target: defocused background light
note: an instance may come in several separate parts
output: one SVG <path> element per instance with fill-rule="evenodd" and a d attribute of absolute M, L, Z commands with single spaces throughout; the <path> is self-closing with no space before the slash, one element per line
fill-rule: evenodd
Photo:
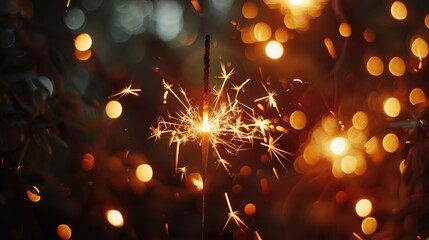
<path fill-rule="evenodd" d="M 92 44 L 92 40 L 89 34 L 85 33 L 81 33 L 83 34 L 80 34 L 76 37 L 75 42 L 74 44 L 76 49 L 80 51 L 85 51 L 91 48 Z"/>
<path fill-rule="evenodd" d="M 349 24 L 345 22 L 344 22 L 340 24 L 339 28 L 339 32 L 341 36 L 346 37 L 350 37 L 352 33 L 352 30 Z"/>
<path fill-rule="evenodd" d="M 57 226 L 57 233 L 59 238 L 63 240 L 67 240 L 71 238 L 72 234 L 72 232 L 69 226 L 65 224 L 61 224 Z"/>
<path fill-rule="evenodd" d="M 253 2 L 249 2 L 244 2 L 243 6 L 242 7 L 242 13 L 243 17 L 247 19 L 251 19 L 255 18 L 258 14 L 259 10 L 257 5 Z"/>
<path fill-rule="evenodd" d="M 34 186 L 33 185 L 31 190 L 27 190 L 27 196 L 30 201 L 35 202 L 39 202 L 41 200 L 40 191 L 37 187 Z"/>
<path fill-rule="evenodd" d="M 376 231 L 377 227 L 377 220 L 375 218 L 371 217 L 367 217 L 362 221 L 361 228 L 362 232 L 367 235 L 373 234 Z"/>
<path fill-rule="evenodd" d="M 80 9 L 79 8 L 75 8 L 68 11 L 65 16 L 64 21 L 67 27 L 71 30 L 77 30 L 83 27 L 85 23 L 86 19 L 84 12 Z"/>
<path fill-rule="evenodd" d="M 396 134 L 392 133 L 390 133 L 385 135 L 382 141 L 382 145 L 385 151 L 390 152 L 388 153 L 392 153 L 394 152 L 398 149 L 399 145 L 399 140 Z"/>
<path fill-rule="evenodd" d="M 139 180 L 143 182 L 148 182 L 152 179 L 153 173 L 152 167 L 150 165 L 146 164 L 140 164 L 136 169 L 136 175 Z"/>
<path fill-rule="evenodd" d="M 304 129 L 307 123 L 307 119 L 306 115 L 302 111 L 296 110 L 290 116 L 290 123 L 293 128 L 297 130 L 299 130 Z"/>
<path fill-rule="evenodd" d="M 330 149 L 332 152 L 333 153 L 337 155 L 341 155 L 341 154 L 345 153 L 347 146 L 347 144 L 344 138 L 340 137 L 337 137 L 332 140 L 330 144 Z"/>
<path fill-rule="evenodd" d="M 366 114 L 363 112 L 357 112 L 353 115 L 352 122 L 354 127 L 359 130 L 364 130 L 367 126 L 368 122 L 368 118 Z"/>
<path fill-rule="evenodd" d="M 420 103 L 424 103 L 426 101 L 426 97 L 425 94 L 421 88 L 415 88 L 410 92 L 409 96 L 409 100 L 412 105 L 415 105 Z"/>
<path fill-rule="evenodd" d="M 401 110 L 401 106 L 399 101 L 397 98 L 391 97 L 386 100 L 384 104 L 384 112 L 390 117 L 396 117 L 400 114 Z"/>
<path fill-rule="evenodd" d="M 391 13 L 394 18 L 398 20 L 402 20 L 406 18 L 407 16 L 407 9 L 405 5 L 400 1 L 395 1 L 391 6 Z"/>
<path fill-rule="evenodd" d="M 371 56 L 368 60 L 366 66 L 369 73 L 374 76 L 379 76 L 383 73 L 384 69 L 384 65 L 381 59 L 377 56 Z"/>
<path fill-rule="evenodd" d="M 412 41 L 411 42 L 411 50 L 414 56 L 424 58 L 428 56 L 428 45 L 426 41 L 423 38 L 419 37 L 414 37 Z"/>
<path fill-rule="evenodd" d="M 107 220 L 112 226 L 117 227 L 122 227 L 124 223 L 124 221 L 121 213 L 117 210 L 109 210 L 104 214 L 106 214 L 106 218 Z"/>
<path fill-rule="evenodd" d="M 280 58 L 283 54 L 284 49 L 283 48 L 283 47 L 279 42 L 275 41 L 272 41 L 268 42 L 265 48 L 265 51 L 268 57 L 272 59 L 276 59 Z"/>
<path fill-rule="evenodd" d="M 356 204 L 355 206 L 355 210 L 358 216 L 363 217 L 367 217 L 372 211 L 372 202 L 367 199 L 360 199 Z"/>
<path fill-rule="evenodd" d="M 390 61 L 388 66 L 390 71 L 392 75 L 397 76 L 402 76 L 405 72 L 406 69 L 404 61 L 403 62 L 402 58 L 395 56 Z"/>
<path fill-rule="evenodd" d="M 112 100 L 106 104 L 105 111 L 108 117 L 112 119 L 115 119 L 120 117 L 122 113 L 122 106 L 118 101 L 114 100 Z"/>

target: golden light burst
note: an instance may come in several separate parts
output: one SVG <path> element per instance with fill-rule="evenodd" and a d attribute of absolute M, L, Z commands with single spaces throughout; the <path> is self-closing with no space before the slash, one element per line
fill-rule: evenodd
<path fill-rule="evenodd" d="M 275 120 L 263 117 L 263 113 L 257 114 L 252 107 L 239 100 L 240 95 L 251 79 L 247 79 L 240 84 L 231 83 L 230 80 L 235 71 L 234 68 L 228 70 L 224 64 L 221 64 L 221 74 L 217 78 L 222 79 L 221 84 L 213 88 L 212 92 L 214 99 L 208 110 L 208 123 L 209 127 L 208 132 L 210 145 L 217 158 L 217 165 L 223 167 L 229 175 L 233 175 L 230 172 L 231 163 L 221 155 L 222 153 L 237 154 L 241 151 L 249 149 L 257 141 L 261 146 L 266 147 L 271 158 L 276 158 L 284 169 L 286 168 L 281 159 L 286 159 L 286 155 L 293 155 L 279 147 L 279 140 L 287 131 L 285 127 L 274 125 Z M 175 165 L 176 171 L 183 172 L 179 166 L 180 146 L 185 143 L 190 142 L 196 143 L 201 145 L 203 132 L 208 130 L 203 130 L 203 118 L 202 110 L 193 104 L 183 88 L 174 86 L 163 79 L 162 83 L 165 91 L 164 96 L 164 103 L 167 103 L 167 97 L 172 95 L 177 102 L 182 106 L 180 110 L 172 114 L 168 114 L 164 117 L 160 116 L 156 125 L 151 127 L 152 137 L 158 140 L 163 136 L 169 136 L 169 145 L 176 144 Z M 280 117 L 281 115 L 276 100 L 276 93 L 268 90 L 264 84 L 263 87 L 268 95 L 255 100 L 254 103 L 266 99 L 268 108 L 263 110 L 275 109 Z"/>
<path fill-rule="evenodd" d="M 249 229 L 249 228 L 245 223 L 238 215 L 239 211 L 233 211 L 232 207 L 230 203 L 230 201 L 228 197 L 228 195 L 225 191 L 225 196 L 229 211 L 228 214 L 228 218 L 224 226 L 222 231 L 224 231 L 229 222 L 232 220 L 235 222 L 238 227 L 243 228 Z"/>
<path fill-rule="evenodd" d="M 131 84 L 127 86 L 117 93 L 110 96 L 108 97 L 110 98 L 114 97 L 118 97 L 118 99 L 119 99 L 128 95 L 129 94 L 136 96 L 140 96 L 138 95 L 140 94 L 136 93 L 141 91 L 141 89 L 133 89 L 132 86 L 132 82 Z"/>

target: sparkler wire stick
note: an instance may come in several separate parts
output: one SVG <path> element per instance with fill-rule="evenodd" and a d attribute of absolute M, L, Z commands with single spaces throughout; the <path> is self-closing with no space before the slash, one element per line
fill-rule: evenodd
<path fill-rule="evenodd" d="M 204 86 L 203 91 L 203 122 L 201 131 L 202 131 L 201 147 L 202 151 L 202 177 L 203 181 L 202 206 L 202 239 L 204 239 L 204 233 L 205 211 L 205 203 L 206 182 L 207 166 L 208 158 L 209 138 L 209 134 L 210 128 L 208 119 L 209 107 L 209 84 L 210 50 L 210 36 L 206 34 L 205 39 L 205 43 L 204 66 L 204 75 L 203 82 Z"/>

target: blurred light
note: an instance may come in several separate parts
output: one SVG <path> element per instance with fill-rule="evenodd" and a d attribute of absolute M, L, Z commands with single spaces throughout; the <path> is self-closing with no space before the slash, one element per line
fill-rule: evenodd
<path fill-rule="evenodd" d="M 199 0 L 191 0 L 191 3 L 194 8 L 196 12 L 200 13 L 201 11 L 201 7 L 198 1 Z"/>
<path fill-rule="evenodd" d="M 407 9 L 405 5 L 403 3 L 399 1 L 395 1 L 391 6 L 391 13 L 394 18 L 398 20 L 402 20 L 406 18 L 407 16 Z"/>
<path fill-rule="evenodd" d="M 263 194 L 268 194 L 269 192 L 269 187 L 268 180 L 265 178 L 261 178 L 260 181 L 261 190 Z"/>
<path fill-rule="evenodd" d="M 153 171 L 151 166 L 147 164 L 140 164 L 136 169 L 136 175 L 138 179 L 139 180 L 143 182 L 148 182 L 152 179 L 153 175 Z"/>
<path fill-rule="evenodd" d="M 117 227 L 122 227 L 124 223 L 124 221 L 122 215 L 119 211 L 115 210 L 109 210 L 105 213 L 108 221 L 112 226 Z"/>
<path fill-rule="evenodd" d="M 370 200 L 366 199 L 361 199 L 356 203 L 355 208 L 355 210 L 358 216 L 363 217 L 367 217 L 372 211 L 372 204 Z"/>
<path fill-rule="evenodd" d="M 304 112 L 297 110 L 290 115 L 290 123 L 293 128 L 297 130 L 301 130 L 304 129 L 307 123 L 307 118 Z"/>
<path fill-rule="evenodd" d="M 329 136 L 333 136 L 336 135 L 339 130 L 340 130 L 339 127 L 338 121 L 333 117 L 331 116 L 327 116 L 329 117 L 324 117 L 322 120 L 322 127 L 325 133 L 329 135 Z"/>
<path fill-rule="evenodd" d="M 364 146 L 367 154 L 375 154 L 377 152 L 379 144 L 378 146 L 378 140 L 374 135 L 372 138 L 368 140 Z"/>
<path fill-rule="evenodd" d="M 405 169 L 406 165 L 405 159 L 404 161 L 403 159 L 400 163 L 399 168 L 401 175 L 402 175 Z"/>
<path fill-rule="evenodd" d="M 108 102 L 105 108 L 105 111 L 108 117 L 112 119 L 115 119 L 120 117 L 122 112 L 122 106 L 118 101 L 114 100 Z"/>
<path fill-rule="evenodd" d="M 377 228 L 377 220 L 375 218 L 371 217 L 367 217 L 362 221 L 361 228 L 363 233 L 367 235 L 369 235 L 375 232 Z"/>
<path fill-rule="evenodd" d="M 288 41 L 289 39 L 289 33 L 287 29 L 283 27 L 279 27 L 281 28 L 277 28 L 275 32 L 275 37 L 276 41 L 281 42 L 279 43 L 284 43 Z"/>
<path fill-rule="evenodd" d="M 183 8 L 178 2 L 174 1 L 166 0 L 156 2 L 154 17 L 156 22 L 156 27 L 155 25 L 156 32 L 161 39 L 165 41 L 169 41 L 174 39 L 182 30 L 183 26 Z"/>
<path fill-rule="evenodd" d="M 271 28 L 267 23 L 263 22 L 258 22 L 253 28 L 253 37 L 258 41 L 266 41 L 271 38 L 272 32 Z"/>
<path fill-rule="evenodd" d="M 282 45 L 279 42 L 275 41 L 271 41 L 266 45 L 265 50 L 267 56 L 272 59 L 276 59 L 280 58 L 283 54 L 284 50 Z"/>
<path fill-rule="evenodd" d="M 328 51 L 328 52 L 333 59 L 336 59 L 337 55 L 332 41 L 330 38 L 326 37 L 324 40 L 324 43 Z"/>
<path fill-rule="evenodd" d="M 353 115 L 352 122 L 353 126 L 357 129 L 360 130 L 364 130 L 367 126 L 368 122 L 368 118 L 367 115 L 363 112 L 357 112 Z"/>
<path fill-rule="evenodd" d="M 188 178 L 188 187 L 189 187 L 194 190 L 201 191 L 203 190 L 204 186 L 203 180 L 200 173 L 191 173 L 190 175 L 189 173 L 187 180 Z"/>
<path fill-rule="evenodd" d="M 411 50 L 412 52 L 416 57 L 423 58 L 427 57 L 428 53 L 428 45 L 426 41 L 422 38 L 418 37 L 415 37 L 413 41 L 411 43 Z"/>
<path fill-rule="evenodd" d="M 340 155 L 344 153 L 346 149 L 347 145 L 347 144 L 344 138 L 340 137 L 337 137 L 332 140 L 330 144 L 330 150 L 336 155 Z"/>
<path fill-rule="evenodd" d="M 341 169 L 344 173 L 348 174 L 352 173 L 356 170 L 357 164 L 357 159 L 355 157 L 351 156 L 345 156 L 341 161 Z"/>
<path fill-rule="evenodd" d="M 347 136 L 348 138 L 352 143 L 363 144 L 366 142 L 366 136 L 362 131 L 358 129 L 353 126 L 349 128 L 347 132 Z"/>
<path fill-rule="evenodd" d="M 74 53 L 76 58 L 81 61 L 85 61 L 89 59 L 92 55 L 92 51 L 89 49 L 85 51 L 74 50 L 76 51 Z"/>
<path fill-rule="evenodd" d="M 385 151 L 390 152 L 388 153 L 392 153 L 394 152 L 398 149 L 399 145 L 399 140 L 396 134 L 392 133 L 390 133 L 385 135 L 382 141 L 382 145 Z"/>
<path fill-rule="evenodd" d="M 92 11 L 98 9 L 101 5 L 103 1 L 101 0 L 82 0 L 82 4 L 85 9 L 89 11 Z"/>
<path fill-rule="evenodd" d="M 210 1 L 214 7 L 216 9 L 220 12 L 226 13 L 227 12 L 228 12 L 234 1 L 235 0 L 210 0 Z"/>
<path fill-rule="evenodd" d="M 414 105 L 425 102 L 426 101 L 426 97 L 425 94 L 421 88 L 415 88 L 410 92 L 409 96 L 409 100 L 412 105 Z"/>
<path fill-rule="evenodd" d="M 304 0 L 288 0 L 289 3 L 295 6 L 301 5 L 306 1 Z"/>
<path fill-rule="evenodd" d="M 76 49 L 80 51 L 85 51 L 91 48 L 92 42 L 92 40 L 89 34 L 85 33 L 81 33 L 83 34 L 80 34 L 76 37 L 75 42 L 74 44 Z"/>
<path fill-rule="evenodd" d="M 375 35 L 374 31 L 368 28 L 367 27 L 364 31 L 364 37 L 365 41 L 370 42 L 374 42 L 375 40 Z"/>
<path fill-rule="evenodd" d="M 375 56 L 373 56 L 369 58 L 369 59 L 366 66 L 369 73 L 374 76 L 379 76 L 383 73 L 384 69 L 384 65 L 382 61 L 379 57 Z"/>
<path fill-rule="evenodd" d="M 84 12 L 79 8 L 75 8 L 70 10 L 66 13 L 64 20 L 65 24 L 68 28 L 72 30 L 76 30 L 80 28 L 84 25 L 86 20 Z"/>
<path fill-rule="evenodd" d="M 60 239 L 61 238 L 63 240 L 67 240 L 71 238 L 72 234 L 72 232 L 69 226 L 65 224 L 61 224 L 57 226 L 57 233 Z"/>
<path fill-rule="evenodd" d="M 244 209 L 244 213 L 247 215 L 251 216 L 255 214 L 256 212 L 256 207 L 253 203 L 249 203 L 245 205 Z"/>
<path fill-rule="evenodd" d="M 396 117 L 400 114 L 401 110 L 401 106 L 399 101 L 397 98 L 391 97 L 392 98 L 387 99 L 384 104 L 384 108 L 385 114 L 389 116 L 390 117 Z"/>
<path fill-rule="evenodd" d="M 84 171 L 89 171 L 93 168 L 94 162 L 94 158 L 92 154 L 84 154 L 82 159 L 81 162 L 81 166 Z"/>
<path fill-rule="evenodd" d="M 243 17 L 247 19 L 251 19 L 255 18 L 258 14 L 258 12 L 259 10 L 257 5 L 253 2 L 252 2 L 248 1 L 250 2 L 245 2 L 242 7 L 242 13 Z"/>
<path fill-rule="evenodd" d="M 9 29 L 4 29 L 0 34 L 0 47 L 3 48 L 8 48 L 12 47 L 15 42 L 15 35 L 13 30 Z"/>
<path fill-rule="evenodd" d="M 397 76 L 402 76 L 405 72 L 405 64 L 402 58 L 396 56 L 391 59 L 389 63 L 389 71 L 390 71 L 392 75 Z"/>
<path fill-rule="evenodd" d="M 250 176 L 252 172 L 252 168 L 250 166 L 246 165 L 245 165 L 241 167 L 240 170 L 239 174 L 243 176 Z"/>
<path fill-rule="evenodd" d="M 345 22 L 344 22 L 340 24 L 339 28 L 339 32 L 341 36 L 346 37 L 350 37 L 352 32 L 352 30 L 349 24 Z"/>
<path fill-rule="evenodd" d="M 344 191 L 338 191 L 335 196 L 336 202 L 340 204 L 343 203 L 345 203 L 347 200 L 348 196 L 346 192 Z"/>
<path fill-rule="evenodd" d="M 35 202 L 39 202 L 41 200 L 40 191 L 37 187 L 33 186 L 32 187 L 32 191 L 28 190 L 27 191 L 27 196 L 30 201 Z"/>
<path fill-rule="evenodd" d="M 424 22 L 425 22 L 425 26 L 429 29 L 429 13 L 427 14 L 426 14 Z"/>

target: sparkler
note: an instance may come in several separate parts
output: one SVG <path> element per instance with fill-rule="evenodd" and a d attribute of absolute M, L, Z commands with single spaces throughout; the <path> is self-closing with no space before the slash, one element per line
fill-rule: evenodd
<path fill-rule="evenodd" d="M 231 154 L 236 154 L 257 143 L 266 148 L 271 160 L 275 158 L 286 171 L 286 168 L 282 161 L 292 154 L 279 147 L 279 141 L 288 131 L 285 126 L 280 126 L 278 121 L 263 117 L 267 110 L 277 111 L 277 116 L 281 116 L 279 107 L 276 101 L 276 93 L 263 86 L 267 95 L 250 102 L 256 104 L 260 101 L 267 101 L 267 107 L 262 109 L 262 114 L 257 114 L 253 107 L 247 105 L 239 100 L 241 93 L 250 81 L 250 78 L 238 85 L 230 82 L 234 69 L 228 70 L 225 65 L 221 64 L 221 75 L 216 78 L 223 79 L 218 88 L 213 88 L 214 100 L 209 105 L 209 58 L 210 38 L 206 35 L 204 60 L 203 97 L 202 111 L 191 102 L 184 89 L 175 87 L 163 79 L 162 83 L 165 91 L 163 104 L 167 104 L 167 97 L 172 96 L 181 105 L 182 109 L 173 114 L 159 117 L 156 125 L 151 127 L 151 137 L 157 140 L 164 136 L 170 136 L 169 145 L 176 144 L 175 159 L 175 168 L 176 174 L 181 174 L 181 180 L 186 176 L 186 167 L 179 167 L 180 148 L 182 144 L 190 142 L 200 144 L 202 153 L 202 193 L 203 197 L 202 214 L 202 228 L 204 232 L 205 190 L 207 186 L 206 180 L 209 151 L 211 147 L 217 159 L 217 165 L 223 167 L 229 175 L 234 175 L 230 171 L 231 163 L 221 155 L 223 151 Z"/>

